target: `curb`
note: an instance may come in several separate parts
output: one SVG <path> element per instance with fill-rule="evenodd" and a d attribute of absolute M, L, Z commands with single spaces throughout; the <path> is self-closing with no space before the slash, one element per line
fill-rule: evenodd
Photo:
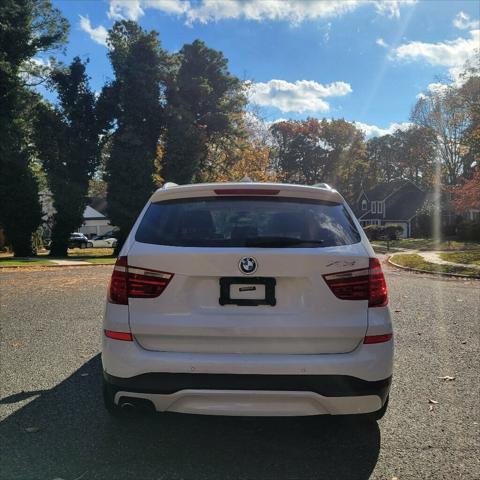
<path fill-rule="evenodd" d="M 37 264 L 33 263 L 30 265 L 8 265 L 0 266 L 0 271 L 10 269 L 22 269 L 29 268 L 27 269 L 36 268 L 40 269 L 45 268 L 75 268 L 81 267 L 104 266 L 113 266 L 113 263 L 96 263 L 76 264 L 78 265 L 72 264 L 68 265 L 56 264 Z"/>
<path fill-rule="evenodd" d="M 403 270 L 421 273 L 426 273 L 431 275 L 460 278 L 472 280 L 480 280 L 480 276 L 473 276 L 444 272 L 437 272 L 420 269 L 417 269 L 400 265 L 392 261 L 391 258 L 394 254 L 387 258 L 387 262 L 393 266 Z"/>

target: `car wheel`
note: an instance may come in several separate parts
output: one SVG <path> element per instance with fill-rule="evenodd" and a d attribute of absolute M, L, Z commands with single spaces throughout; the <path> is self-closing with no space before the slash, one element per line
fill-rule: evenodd
<path fill-rule="evenodd" d="M 80 246 L 80 248 L 83 249 L 87 248 L 87 243 L 83 242 L 85 243 L 81 243 Z"/>
<path fill-rule="evenodd" d="M 88 246 L 87 244 L 88 248 L 93 248 L 93 243 L 92 242 L 88 242 Z"/>

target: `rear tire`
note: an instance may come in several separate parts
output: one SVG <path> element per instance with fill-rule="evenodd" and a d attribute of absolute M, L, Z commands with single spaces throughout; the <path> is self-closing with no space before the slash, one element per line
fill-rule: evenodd
<path fill-rule="evenodd" d="M 81 243 L 80 246 L 81 249 L 83 249 L 87 248 L 87 243 Z"/>

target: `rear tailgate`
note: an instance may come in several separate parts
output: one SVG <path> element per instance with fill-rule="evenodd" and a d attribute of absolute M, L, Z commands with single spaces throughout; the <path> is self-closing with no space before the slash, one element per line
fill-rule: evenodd
<path fill-rule="evenodd" d="M 128 249 L 128 264 L 133 267 L 167 272 L 173 275 L 166 289 L 157 298 L 129 298 L 129 314 L 131 330 L 140 346 L 149 350 L 168 352 L 262 354 L 309 354 L 352 352 L 363 339 L 367 329 L 368 300 L 341 300 L 334 295 L 322 275 L 342 271 L 369 268 L 369 257 L 337 193 L 306 187 L 270 186 L 259 189 L 247 183 L 248 190 L 242 185 L 241 193 L 249 195 L 267 195 L 246 200 L 237 189 L 217 189 L 199 185 L 175 188 L 173 193 L 156 194 Z M 268 244 L 253 247 L 247 242 L 263 238 L 297 239 L 307 243 L 271 249 Z M 242 260 L 255 265 L 255 272 L 242 271 Z"/>

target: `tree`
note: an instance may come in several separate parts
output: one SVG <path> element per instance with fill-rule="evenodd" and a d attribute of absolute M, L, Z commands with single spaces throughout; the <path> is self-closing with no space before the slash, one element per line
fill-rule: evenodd
<path fill-rule="evenodd" d="M 435 134 L 437 154 L 445 171 L 445 182 L 449 185 L 455 185 L 460 177 L 466 172 L 464 155 L 466 150 L 462 140 L 469 125 L 469 118 L 465 103 L 455 87 L 451 85 L 440 90 L 422 95 L 414 106 L 411 117 L 416 125 L 430 129 Z"/>
<path fill-rule="evenodd" d="M 121 21 L 114 24 L 108 35 L 109 56 L 115 76 L 114 80 L 103 88 L 98 105 L 98 116 L 114 125 L 106 168 L 108 213 L 111 221 L 120 228 L 118 248 L 120 248 L 138 215 L 154 189 L 154 162 L 160 134 L 165 125 L 163 90 L 169 70 L 169 59 L 165 51 L 161 48 L 156 31 L 145 32 L 137 23 L 130 21 Z"/>
<path fill-rule="evenodd" d="M 472 178 L 464 181 L 463 184 L 450 188 L 449 190 L 453 197 L 453 201 L 452 202 L 456 211 L 462 213 L 470 209 L 480 209 L 480 166 L 477 166 L 474 171 Z"/>
<path fill-rule="evenodd" d="M 398 130 L 393 133 L 394 140 L 393 144 L 395 151 L 394 157 L 397 168 L 397 173 L 400 178 L 411 180 L 415 183 L 428 189 L 433 186 L 434 178 L 436 147 L 436 141 L 434 132 L 429 128 L 414 125 L 406 130 Z"/>
<path fill-rule="evenodd" d="M 213 143 L 224 143 L 239 135 L 243 109 L 246 102 L 243 83 L 228 72 L 228 62 L 222 53 L 209 48 L 201 40 L 196 40 L 191 44 L 185 44 L 176 57 L 177 68 L 167 87 L 168 115 L 168 126 L 164 145 L 165 149 L 162 162 L 162 176 L 165 180 L 186 183 L 202 180 L 210 149 Z"/>
<path fill-rule="evenodd" d="M 371 138 L 367 143 L 367 159 L 376 178 L 388 182 L 398 178 L 399 174 L 397 170 L 398 166 L 397 162 L 398 156 L 395 146 L 395 139 L 392 135 L 388 134 L 383 136 Z"/>
<path fill-rule="evenodd" d="M 312 185 L 321 182 L 326 182 L 342 191 L 347 198 L 351 199 L 358 195 L 361 188 L 363 178 L 367 176 L 368 166 L 365 161 L 365 148 L 363 134 L 352 124 L 342 119 L 336 120 L 321 120 L 310 118 L 304 121 L 287 121 L 275 123 L 271 128 L 271 132 L 274 139 L 274 147 L 272 151 L 272 164 L 283 181 L 301 183 Z"/>
<path fill-rule="evenodd" d="M 68 69 L 54 71 L 51 76 L 51 82 L 58 92 L 59 102 L 57 108 L 44 103 L 39 105 L 35 131 L 35 141 L 40 158 L 47 176 L 49 187 L 53 195 L 53 203 L 55 210 L 50 256 L 66 256 L 70 234 L 82 225 L 89 183 L 99 161 L 100 153 L 99 135 L 100 129 L 95 110 L 95 96 L 89 87 L 85 64 L 79 58 L 75 57 Z"/>
<path fill-rule="evenodd" d="M 49 0 L 3 0 L 0 4 L 0 190 L 0 223 L 4 229 L 8 240 L 16 256 L 27 256 L 33 254 L 32 234 L 41 222 L 41 210 L 38 197 L 38 188 L 35 177 L 30 168 L 33 155 L 30 140 L 33 108 L 39 97 L 29 90 L 26 78 L 27 67 L 33 57 L 39 53 L 60 47 L 65 42 L 68 24 L 57 9 L 53 8 Z"/>

